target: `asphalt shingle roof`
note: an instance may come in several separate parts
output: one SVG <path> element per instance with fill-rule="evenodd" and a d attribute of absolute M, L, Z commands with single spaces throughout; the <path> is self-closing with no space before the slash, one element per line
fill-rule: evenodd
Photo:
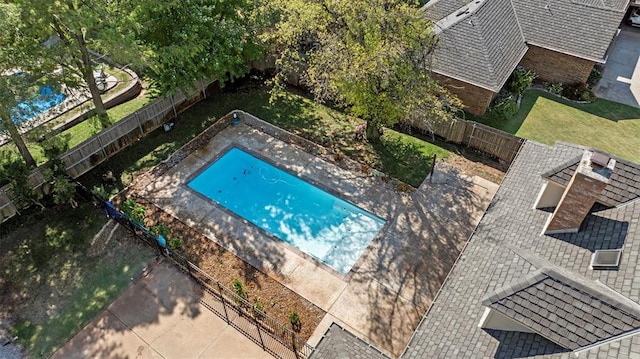
<path fill-rule="evenodd" d="M 434 52 L 433 69 L 437 73 L 485 88 L 495 92 L 499 91 L 506 81 L 527 50 L 526 46 L 519 30 L 514 10 L 510 4 L 510 0 L 484 0 L 479 5 L 475 4 L 468 14 L 456 16 L 460 10 L 467 8 L 455 9 L 450 16 L 436 23 L 435 27 L 440 43 Z M 446 1 L 441 0 L 434 7 Z M 426 16 L 430 14 L 427 9 Z"/>
<path fill-rule="evenodd" d="M 607 50 L 624 16 L 627 2 L 622 0 L 549 0 L 545 1 L 513 0 L 520 27 L 527 43 L 560 52 L 596 61 L 603 61 Z"/>
<path fill-rule="evenodd" d="M 605 206 L 612 207 L 618 206 L 637 199 L 640 197 L 640 165 L 614 156 L 611 157 L 617 161 L 609 183 L 605 188 L 598 199 L 598 202 Z M 580 161 L 581 155 L 565 163 L 542 174 L 543 178 L 550 180 L 564 186 L 568 184 L 572 177 Z"/>
<path fill-rule="evenodd" d="M 433 21 L 437 21 L 455 12 L 459 9 L 471 2 L 473 0 L 430 0 L 423 8 L 423 9 L 427 18 Z"/>
<path fill-rule="evenodd" d="M 529 44 L 593 61 L 603 61 L 607 50 L 624 16 L 628 0 L 550 0 L 542 1 L 520 0 L 432 0 L 423 7 L 424 16 L 435 23 L 435 31 L 439 34 L 440 45 L 434 53 L 433 70 L 437 73 L 463 81 L 496 92 L 502 87 L 515 67 L 525 54 Z M 471 10 L 467 13 L 460 15 L 466 7 Z"/>
<path fill-rule="evenodd" d="M 333 323 L 325 333 L 309 359 L 343 359 L 347 358 L 354 359 L 365 359 L 376 358 L 386 359 L 390 358 L 377 349 L 371 346 L 350 332 L 338 325 Z"/>
<path fill-rule="evenodd" d="M 544 268 L 524 278 L 501 289 L 487 297 L 483 302 L 484 305 L 503 314 L 564 348 L 575 350 L 593 345 L 640 328 L 640 306 L 621 303 L 618 299 L 618 294 L 603 286 L 584 281 L 578 282 L 554 269 Z"/>
<path fill-rule="evenodd" d="M 627 300 L 636 303 L 640 302 L 640 241 L 640 201 L 633 201 L 623 206 L 589 214 L 578 233 L 557 235 L 541 234 L 551 212 L 533 209 L 538 194 L 545 181 L 540 175 L 581 155 L 584 148 L 565 144 L 557 144 L 553 147 L 526 141 L 470 241 L 401 357 L 406 358 L 504 358 L 538 356 L 544 358 L 573 358 L 571 351 L 538 334 L 484 329 L 477 327 L 486 308 L 482 302 L 485 297 L 496 292 L 509 283 L 515 283 L 535 275 L 541 269 L 554 266 L 592 283 L 598 281 Z M 640 358 L 640 335 L 632 335 L 585 351 L 581 356 L 587 358 Z M 620 264 L 616 270 L 594 270 L 590 268 L 591 256 L 594 250 L 622 248 Z M 567 295 L 571 295 L 570 289 L 578 287 L 569 285 Z"/>

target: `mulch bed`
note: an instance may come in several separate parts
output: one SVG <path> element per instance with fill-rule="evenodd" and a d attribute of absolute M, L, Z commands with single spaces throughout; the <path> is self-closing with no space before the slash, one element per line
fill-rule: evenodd
<path fill-rule="evenodd" d="M 298 334 L 303 340 L 308 340 L 324 316 L 324 311 L 288 288 L 228 251 L 183 222 L 169 214 L 145 199 L 136 197 L 131 193 L 123 193 L 119 199 L 134 198 L 138 204 L 146 207 L 145 223 L 148 228 L 163 222 L 171 231 L 171 238 L 182 238 L 182 246 L 177 251 L 205 272 L 228 288 L 233 290 L 233 280 L 237 279 L 243 282 L 248 294 L 247 298 L 250 303 L 259 303 L 263 305 L 264 311 L 268 315 L 287 327 L 292 328 L 288 317 L 294 311 L 298 313 L 301 325 Z"/>

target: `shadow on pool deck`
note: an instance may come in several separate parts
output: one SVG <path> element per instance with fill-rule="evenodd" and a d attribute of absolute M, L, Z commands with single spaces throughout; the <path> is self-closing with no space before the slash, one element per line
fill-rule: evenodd
<path fill-rule="evenodd" d="M 393 184 L 385 182 L 380 177 L 351 172 L 268 135 L 259 129 L 244 125 L 228 127 L 147 186 L 140 195 L 290 288 L 328 313 L 309 341 L 314 346 L 328 327 L 334 321 L 393 356 L 398 356 L 403 350 L 496 191 L 497 185 L 474 177 L 468 179 L 444 164 L 438 165 L 432 183 L 426 181 L 412 194 L 397 191 Z M 289 245 L 270 236 L 255 226 L 216 205 L 186 187 L 185 183 L 191 176 L 231 145 L 239 145 L 262 156 L 278 166 L 347 200 L 387 220 L 387 224 L 379 236 L 372 242 L 348 275 L 341 275 Z"/>
<path fill-rule="evenodd" d="M 203 294 L 200 287 L 186 274 L 182 272 L 169 261 L 159 263 L 155 262 L 150 265 L 144 275 L 133 283 L 126 292 L 110 305 L 78 334 L 55 353 L 51 358 L 58 359 L 89 358 L 209 358 L 213 357 L 236 358 L 273 358 L 267 352 L 199 303 Z"/>

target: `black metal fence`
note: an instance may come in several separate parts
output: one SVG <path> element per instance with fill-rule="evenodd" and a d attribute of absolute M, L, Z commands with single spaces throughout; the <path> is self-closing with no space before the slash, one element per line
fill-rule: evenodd
<path fill-rule="evenodd" d="M 138 238 L 147 244 L 155 248 L 164 256 L 169 259 L 186 272 L 199 284 L 203 291 L 200 302 L 204 307 L 210 310 L 236 329 L 276 358 L 289 359 L 304 359 L 309 357 L 313 351 L 313 347 L 309 345 L 293 331 L 265 313 L 261 310 L 209 275 L 186 258 L 170 248 L 161 246 L 152 232 L 141 224 L 133 220 L 125 213 L 118 211 L 118 215 L 112 216 L 120 224 L 127 228 Z"/>

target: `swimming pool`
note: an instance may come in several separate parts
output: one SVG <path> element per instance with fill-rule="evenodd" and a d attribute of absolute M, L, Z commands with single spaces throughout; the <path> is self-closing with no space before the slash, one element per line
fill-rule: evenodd
<path fill-rule="evenodd" d="M 384 220 L 305 181 L 273 166 L 240 149 L 234 147 L 187 183 L 189 187 L 282 240 L 294 246 L 343 274 L 347 274 L 371 241 L 385 224 Z"/>
<path fill-rule="evenodd" d="M 60 92 L 55 91 L 49 86 L 44 85 L 39 87 L 39 91 L 37 96 L 29 100 L 24 101 L 18 104 L 16 107 L 12 108 L 10 113 L 12 121 L 17 125 L 21 124 L 29 120 L 51 108 L 52 108 L 65 101 L 66 95 Z"/>

